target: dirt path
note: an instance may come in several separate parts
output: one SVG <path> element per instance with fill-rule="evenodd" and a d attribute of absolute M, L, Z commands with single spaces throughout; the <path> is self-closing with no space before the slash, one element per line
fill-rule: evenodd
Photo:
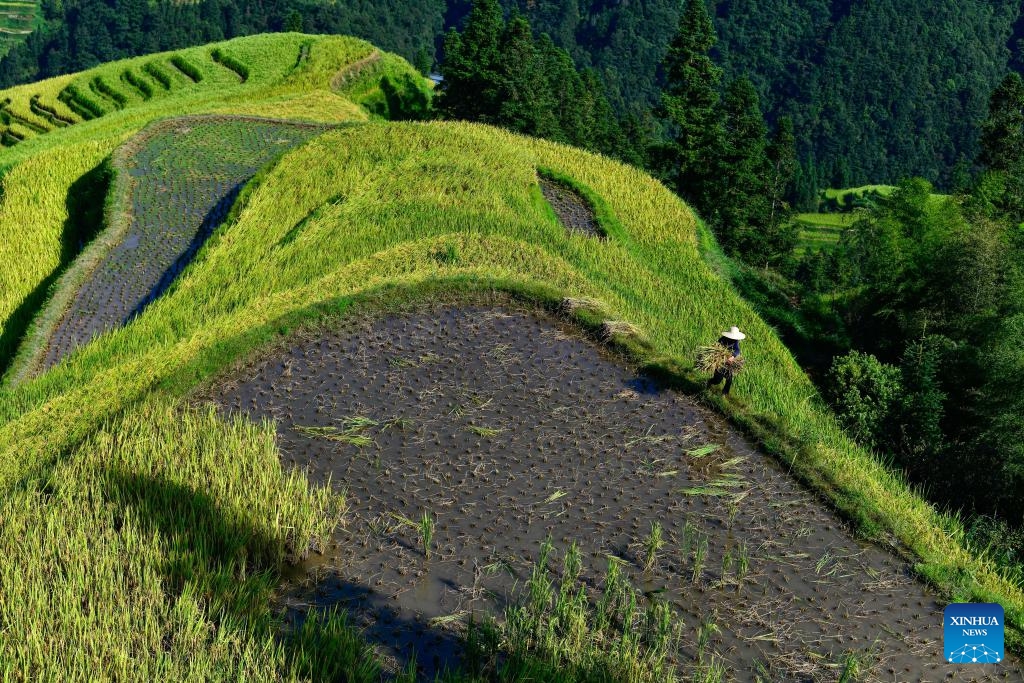
<path fill-rule="evenodd" d="M 836 681 L 846 653 L 856 653 L 869 672 L 861 681 L 1024 680 L 1017 662 L 961 668 L 942 663 L 942 610 L 934 595 L 913 579 L 906 564 L 881 548 L 858 542 L 837 517 L 721 419 L 683 395 L 657 388 L 557 321 L 518 309 L 445 308 L 363 322 L 346 331 L 301 341 L 245 367 L 209 395 L 224 411 L 277 420 L 281 456 L 291 465 L 307 469 L 312 480 L 347 490 L 351 510 L 329 553 L 304 566 L 283 589 L 282 602 L 296 619 L 307 609 L 339 604 L 352 610 L 370 638 L 401 661 L 414 649 L 426 675 L 458 656 L 458 640 L 442 620 L 480 610 L 500 611 L 549 534 L 558 549 L 579 541 L 590 581 L 599 582 L 611 554 L 626 561 L 636 583 L 648 592 L 666 596 L 686 626 L 678 660 L 684 670 L 692 665 L 699 625 L 711 621 L 721 629 L 709 646 L 728 663 L 727 681 Z M 655 521 L 664 526 L 667 542 L 652 571 L 643 573 L 640 544 Z M 401 520 L 418 520 L 425 511 L 437 519 L 432 557 L 426 559 L 416 530 Z"/>

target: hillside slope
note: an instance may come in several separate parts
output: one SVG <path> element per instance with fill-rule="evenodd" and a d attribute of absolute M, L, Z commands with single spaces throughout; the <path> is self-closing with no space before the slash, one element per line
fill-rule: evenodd
<path fill-rule="evenodd" d="M 388 102 L 380 90 L 381 79 L 393 75 L 410 88 L 412 68 L 393 55 L 366 61 L 376 53 L 370 44 L 349 38 L 279 34 L 238 39 L 213 45 L 108 64 L 89 71 L 0 91 L 5 110 L 18 118 L 2 129 L 8 145 L 0 152 L 3 192 L 0 216 L 0 259 L 15 266 L 0 271 L 0 373 L 6 368 L 37 307 L 44 301 L 52 284 L 92 234 L 98 216 L 81 217 L 101 207 L 110 175 L 104 161 L 120 143 L 153 120 L 180 114 L 221 113 L 290 118 L 318 122 L 364 120 L 371 115 L 387 115 Z M 353 100 L 339 95 L 330 84 L 340 79 L 339 90 L 353 94 Z M 347 65 L 364 65 L 353 71 Z M 370 110 L 355 104 L 364 101 Z"/>
<path fill-rule="evenodd" d="M 323 548 L 344 507 L 336 494 L 281 468 L 272 426 L 229 420 L 188 404 L 195 393 L 250 352 L 334 325 L 354 313 L 393 310 L 417 302 L 497 291 L 551 310 L 571 310 L 574 324 L 604 337 L 660 382 L 697 393 L 701 378 L 692 372 L 692 352 L 731 323 L 748 332 L 747 366 L 729 402 L 708 395 L 704 400 L 729 415 L 871 537 L 899 553 L 949 598 L 1002 602 L 1013 627 L 1024 625 L 1024 595 L 965 547 L 959 523 L 938 514 L 893 474 L 844 436 L 779 338 L 700 256 L 710 239 L 687 207 L 651 177 L 603 157 L 473 124 L 370 122 L 366 111 L 328 89 L 334 74 L 373 51 L 360 41 L 287 35 L 239 40 L 220 49 L 277 67 L 264 81 L 209 62 L 227 81 L 207 92 L 196 82 L 161 103 L 139 103 L 20 142 L 0 154 L 5 167 L 1 246 L 19 266 L 3 290 L 2 324 L 36 314 L 54 272 L 73 260 L 60 247 L 74 187 L 141 126 L 158 117 L 216 111 L 352 123 L 323 133 L 286 153 L 247 183 L 230 215 L 165 292 L 126 325 L 101 336 L 33 379 L 30 372 L 10 374 L 0 399 L 0 566 L 0 622 L 8 628 L 0 646 L 0 665 L 40 677 L 87 678 L 97 665 L 122 678 L 285 679 L 311 677 L 304 649 L 283 646 L 268 604 L 285 564 Z M 538 173 L 573 187 L 594 209 L 604 240 L 566 230 L 542 195 Z M 54 97 L 61 87 L 126 69 L 122 63 L 40 88 Z M 109 197 L 106 218 L 141 209 L 100 188 L 90 192 Z M 82 255 L 93 264 L 113 247 L 101 235 Z M 87 272 L 57 285 L 55 301 L 68 300 Z M 375 81 L 335 80 L 350 92 L 373 93 Z M 190 54 L 190 64 L 213 52 L 205 48 Z M 17 93 L 31 102 L 34 85 Z"/>

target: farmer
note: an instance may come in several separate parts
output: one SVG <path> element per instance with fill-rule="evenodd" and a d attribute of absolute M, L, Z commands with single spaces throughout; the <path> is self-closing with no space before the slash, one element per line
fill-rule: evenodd
<path fill-rule="evenodd" d="M 741 354 L 739 342 L 744 339 L 746 335 L 741 332 L 736 326 L 732 326 L 730 330 L 722 333 L 718 343 L 732 351 L 732 358 L 738 358 Z M 723 366 L 716 371 L 713 376 L 708 382 L 707 387 L 709 388 L 720 383 L 724 380 L 723 395 L 728 395 L 730 391 L 733 380 L 733 373 L 729 370 L 728 366 Z"/>

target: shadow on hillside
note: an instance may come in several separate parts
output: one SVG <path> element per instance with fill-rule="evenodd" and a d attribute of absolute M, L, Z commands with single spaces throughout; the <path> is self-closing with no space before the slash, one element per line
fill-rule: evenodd
<path fill-rule="evenodd" d="M 147 294 L 123 320 L 121 325 L 126 325 L 165 292 L 194 258 L 198 251 L 227 218 L 234 204 L 250 177 L 237 184 L 221 198 L 205 216 L 198 230 L 186 248 L 160 276 Z"/>
<path fill-rule="evenodd" d="M 282 578 L 277 542 L 262 529 L 256 528 L 235 514 L 226 514 L 207 493 L 153 476 L 110 469 L 106 478 L 106 498 L 122 509 L 132 511 L 144 535 L 157 536 L 166 548 L 163 556 L 170 558 L 162 569 L 164 590 L 172 600 L 186 592 L 199 598 L 209 621 L 240 625 L 239 640 L 276 638 L 285 651 L 286 671 L 314 681 L 380 681 L 381 674 L 361 632 L 353 626 L 344 609 L 352 599 L 382 615 L 382 624 L 371 624 L 365 633 L 373 643 L 378 632 L 421 634 L 428 629 L 433 642 L 445 641 L 441 652 L 453 651 L 458 644 L 455 634 L 401 618 L 387 607 L 387 598 L 368 586 L 356 585 L 339 580 L 332 583 L 331 595 L 340 600 L 320 600 L 305 610 L 288 609 L 282 625 L 269 608 Z M 450 662 L 437 660 L 429 662 L 427 668 L 438 671 Z M 392 651 L 400 666 L 405 666 L 409 658 Z"/>
<path fill-rule="evenodd" d="M 68 216 L 61 230 L 61 247 L 59 265 L 33 289 L 17 306 L 4 324 L 3 330 L 0 334 L 0 377 L 6 372 L 28 328 L 41 308 L 46 303 L 53 285 L 89 242 L 98 234 L 103 224 L 103 210 L 111 179 L 109 160 L 106 159 L 71 184 L 65 203 Z M 33 227 L 23 226 L 26 230 Z"/>

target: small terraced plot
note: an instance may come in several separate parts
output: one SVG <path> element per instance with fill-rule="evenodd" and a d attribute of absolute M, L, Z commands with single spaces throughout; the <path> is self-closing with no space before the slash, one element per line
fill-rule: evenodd
<path fill-rule="evenodd" d="M 349 511 L 328 552 L 303 567 L 283 589 L 282 603 L 297 620 L 308 610 L 340 605 L 351 611 L 370 639 L 401 662 L 415 649 L 423 674 L 430 675 L 458 658 L 460 640 L 452 629 L 474 613 L 499 613 L 524 585 L 544 539 L 550 537 L 560 559 L 572 541 L 581 544 L 585 578 L 597 596 L 609 562 L 618 563 L 647 597 L 666 601 L 683 624 L 676 661 L 686 680 L 696 680 L 698 656 L 723 663 L 725 681 L 867 681 L 1024 680 L 1017 663 L 969 668 L 941 664 L 942 613 L 936 598 L 912 577 L 906 563 L 878 547 L 858 542 L 834 514 L 722 420 L 684 395 L 659 388 L 559 321 L 505 303 L 503 308 L 437 306 L 432 310 L 349 323 L 343 330 L 293 339 L 271 355 L 248 363 L 204 396 L 225 411 L 275 421 L 284 461 L 347 493 Z"/>
<path fill-rule="evenodd" d="M 562 225 L 571 232 L 577 232 L 585 235 L 603 239 L 607 236 L 598 222 L 594 211 L 585 197 L 574 189 L 556 180 L 539 175 L 538 181 L 543 195 L 551 206 Z"/>
<path fill-rule="evenodd" d="M 266 120 L 210 117 L 178 120 L 158 125 L 131 142 L 119 172 L 127 175 L 130 183 L 126 202 L 131 211 L 128 227 L 88 276 L 52 335 L 43 365 L 48 368 L 101 332 L 123 325 L 145 308 L 170 285 L 217 226 L 223 222 L 242 187 L 266 162 L 322 131 L 324 127 Z"/>

